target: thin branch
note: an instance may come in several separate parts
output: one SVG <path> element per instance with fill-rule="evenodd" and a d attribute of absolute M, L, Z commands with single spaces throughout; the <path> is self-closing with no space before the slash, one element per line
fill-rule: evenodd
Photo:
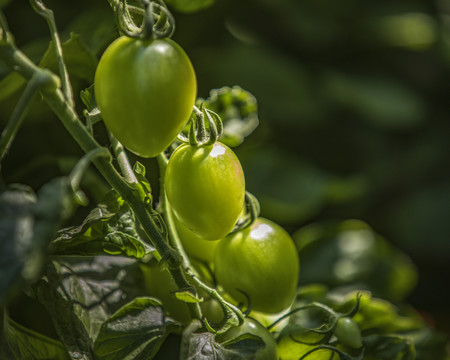
<path fill-rule="evenodd" d="M 64 60 L 63 56 L 63 52 L 61 42 L 57 29 L 53 11 L 47 8 L 41 0 L 30 0 L 31 5 L 38 14 L 45 18 L 48 24 L 52 40 L 55 45 L 55 49 L 58 62 L 59 72 L 61 78 L 62 86 L 63 91 L 66 99 L 71 107 L 74 107 L 74 98 L 71 85 L 69 76 Z"/>

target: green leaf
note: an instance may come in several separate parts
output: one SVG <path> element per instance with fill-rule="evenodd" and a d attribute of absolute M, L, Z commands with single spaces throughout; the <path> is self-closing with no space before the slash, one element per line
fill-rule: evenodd
<path fill-rule="evenodd" d="M 413 341 L 417 353 L 416 360 L 425 360 L 429 359 L 438 360 L 449 360 L 448 353 L 448 338 L 447 334 L 442 333 L 432 329 L 428 327 L 421 329 L 417 331 L 408 333 L 408 337 Z"/>
<path fill-rule="evenodd" d="M 4 336 L 10 350 L 14 355 L 16 359 L 52 360 L 70 360 L 69 356 L 62 343 L 58 341 L 33 331 L 15 322 L 5 314 L 4 323 Z"/>
<path fill-rule="evenodd" d="M 92 359 L 93 342 L 96 338 L 102 325 L 110 316 L 124 305 L 144 292 L 143 281 L 139 267 L 135 260 L 122 257 L 101 256 L 79 258 L 71 256 L 63 260 L 50 262 L 46 268 L 45 276 L 38 282 L 32 286 L 32 295 L 44 306 L 51 317 L 57 334 L 73 358 Z"/>
<path fill-rule="evenodd" d="M 95 351 L 96 359 L 101 360 L 118 360 L 151 359 L 159 349 L 162 343 L 169 333 L 179 328 L 174 321 L 166 317 L 160 303 L 151 298 L 140 297 L 125 305 L 103 323 L 98 336 L 95 342 Z"/>
<path fill-rule="evenodd" d="M 92 341 L 84 325 L 77 315 L 74 310 L 74 305 L 68 297 L 64 293 L 63 288 L 59 287 L 59 282 L 55 282 L 55 276 L 51 276 L 48 281 L 44 280 L 39 281 L 34 287 L 34 295 L 46 308 L 52 318 L 55 329 L 60 339 L 72 358 L 77 359 L 93 359 L 90 355 L 92 345 Z"/>
<path fill-rule="evenodd" d="M 40 188 L 37 194 L 38 196 L 38 200 L 34 207 L 34 211 L 36 219 L 36 224 L 34 230 L 34 241 L 40 243 L 44 246 L 47 246 L 57 232 L 60 227 L 61 223 L 72 215 L 75 208 L 75 202 L 74 193 L 67 177 L 59 177 L 51 180 Z"/>
<path fill-rule="evenodd" d="M 229 360 L 233 360 L 256 359 L 258 351 L 264 347 L 264 342 L 260 337 L 249 334 L 245 334 L 224 344 L 217 343 L 215 340 L 215 335 L 209 332 L 195 332 L 201 327 L 201 323 L 196 319 L 183 331 L 180 359 L 187 360 L 208 360 L 212 359 Z"/>
<path fill-rule="evenodd" d="M 19 91 L 26 84 L 26 80 L 19 74 L 15 72 L 12 72 L 3 78 L 0 82 L 0 100 L 7 98 L 12 95 Z"/>
<path fill-rule="evenodd" d="M 0 194 L 0 271 L 1 275 L 0 280 L 0 301 L 2 300 L 10 288 L 19 277 L 23 267 L 28 259 L 30 253 L 34 247 L 33 240 L 33 232 L 34 218 L 33 207 L 36 201 L 36 197 L 31 189 L 27 187 L 17 185 L 11 187 Z"/>
<path fill-rule="evenodd" d="M 137 258 L 141 258 L 155 251 L 154 248 L 141 237 L 138 232 L 138 224 L 135 219 L 134 215 L 128 204 L 120 197 L 115 192 L 111 192 L 97 208 L 93 209 L 80 226 L 75 226 L 63 229 L 59 231 L 58 236 L 51 244 L 51 252 L 55 254 L 80 255 L 124 255 Z"/>
<path fill-rule="evenodd" d="M 215 3 L 215 0 L 167 0 L 166 2 L 177 11 L 185 13 L 190 13 L 195 12 L 208 7 Z"/>
<path fill-rule="evenodd" d="M 373 297 L 369 292 L 359 291 L 350 291 L 347 287 L 340 288 L 336 288 L 330 291 L 323 285 L 310 285 L 299 288 L 297 297 L 292 308 L 296 308 L 316 302 L 324 304 L 330 307 L 338 313 L 345 314 L 354 308 L 358 294 L 360 295 L 360 302 L 358 312 L 352 317 L 358 325 L 364 338 L 370 335 L 384 336 L 393 335 L 397 335 L 402 336 L 407 334 L 411 341 L 411 334 L 416 333 L 428 328 L 422 319 L 413 308 L 405 306 L 400 307 L 380 298 Z M 309 332 L 309 328 L 317 328 L 325 324 L 328 325 L 330 319 L 311 309 L 306 309 L 294 313 L 289 319 L 289 323 L 282 331 L 281 337 L 291 338 L 294 333 L 295 339 L 311 346 L 316 340 L 323 341 L 319 338 L 315 339 L 320 335 Z"/>
<path fill-rule="evenodd" d="M 146 177 L 146 171 L 145 166 L 137 161 L 136 161 L 133 167 L 133 170 L 137 179 L 138 179 L 140 185 L 143 191 L 141 193 L 142 200 L 148 205 L 151 205 L 152 202 L 151 187 Z"/>
<path fill-rule="evenodd" d="M 244 138 L 251 134 L 259 124 L 257 109 L 257 102 L 254 96 L 250 93 L 237 86 L 233 87 L 225 87 L 218 89 L 211 90 L 210 95 L 206 100 L 198 99 L 197 104 L 203 103 L 205 107 L 215 112 L 220 116 L 224 126 L 223 134 L 219 140 L 231 147 L 239 146 L 244 140 Z"/>
<path fill-rule="evenodd" d="M 417 279 L 417 274 L 415 266 L 407 256 L 392 246 L 383 238 L 372 230 L 369 225 L 361 221 L 354 220 L 339 222 L 332 221 L 312 224 L 304 227 L 293 233 L 293 238 L 296 243 L 302 263 L 302 275 L 300 279 L 301 284 L 314 283 L 322 283 L 332 286 L 357 283 L 359 287 L 369 289 L 378 296 L 392 300 L 403 300 L 415 286 Z"/>
<path fill-rule="evenodd" d="M 364 338 L 363 341 L 365 349 L 365 354 L 364 359 L 371 360 L 413 360 L 416 358 L 416 354 L 413 342 L 408 337 L 398 336 L 388 336 L 372 335 Z"/>
<path fill-rule="evenodd" d="M 203 298 L 199 297 L 195 295 L 189 291 L 177 290 L 179 291 L 175 291 L 175 297 L 184 302 L 189 303 L 199 303 L 203 302 Z"/>
<path fill-rule="evenodd" d="M 91 85 L 91 86 L 80 92 L 80 97 L 87 110 L 92 113 L 98 113 L 100 112 L 97 105 L 95 98 L 94 91 L 94 85 Z"/>
<path fill-rule="evenodd" d="M 62 45 L 63 54 L 67 69 L 70 75 L 89 82 L 93 82 L 95 72 L 97 64 L 97 58 L 81 39 L 79 35 L 71 32 L 69 39 L 65 42 Z M 54 43 L 50 42 L 48 49 L 38 65 L 43 68 L 47 68 L 57 73 L 58 67 Z"/>

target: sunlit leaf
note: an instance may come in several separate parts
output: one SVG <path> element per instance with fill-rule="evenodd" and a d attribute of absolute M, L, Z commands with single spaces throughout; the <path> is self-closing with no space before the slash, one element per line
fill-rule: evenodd
<path fill-rule="evenodd" d="M 155 251 L 153 246 L 143 239 L 138 232 L 138 224 L 135 219 L 134 215 L 128 204 L 120 197 L 115 192 L 111 192 L 105 199 L 103 203 L 94 208 L 80 226 L 75 226 L 63 229 L 59 231 L 57 239 L 51 243 L 51 251 L 55 254 L 88 255 L 100 255 L 104 254 L 115 255 L 124 255 L 132 257 L 140 258 Z"/>
<path fill-rule="evenodd" d="M 195 332 L 200 328 L 201 324 L 196 320 L 186 327 L 183 333 L 181 353 L 179 358 L 187 360 L 208 360 L 212 359 L 229 360 L 248 360 L 257 359 L 257 354 L 260 349 L 264 347 L 264 341 L 259 337 L 254 335 L 246 334 L 226 343 L 222 344 L 215 342 L 215 335 L 209 332 Z"/>
<path fill-rule="evenodd" d="M 94 348 L 97 360 L 123 360 L 146 359 L 152 358 L 157 351 L 168 334 L 178 328 L 175 322 L 169 318 L 166 318 L 163 310 L 160 306 L 160 303 L 151 298 L 141 298 L 135 299 L 124 306 L 103 323 L 98 336 L 96 340 Z"/>

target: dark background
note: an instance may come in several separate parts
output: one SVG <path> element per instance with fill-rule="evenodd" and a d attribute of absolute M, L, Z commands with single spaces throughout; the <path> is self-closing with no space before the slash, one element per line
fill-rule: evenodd
<path fill-rule="evenodd" d="M 283 0 L 221 0 L 211 7 L 194 14 L 173 13 L 178 24 L 174 38 L 188 53 L 197 72 L 200 97 L 207 97 L 211 88 L 238 85 L 254 94 L 258 100 L 260 125 L 236 151 L 242 162 L 246 174 L 247 188 L 260 199 L 263 214 L 292 232 L 305 225 L 327 219 L 359 219 L 365 221 L 378 233 L 409 255 L 418 268 L 418 284 L 407 300 L 427 315 L 438 328 L 449 332 L 450 218 L 450 111 L 448 97 L 450 93 L 450 2 L 443 0 L 429 1 Z M 82 153 L 52 113 L 37 100 L 3 164 L 2 175 L 6 183 L 17 182 L 25 183 L 37 189 L 51 177 L 68 172 Z M 113 16 L 107 1 L 86 1 L 72 2 L 46 1 L 47 5 L 54 9 L 59 28 L 67 39 L 70 30 L 77 30 L 96 58 L 116 35 Z M 45 21 L 34 13 L 25 1 L 14 1 L 6 7 L 5 13 L 17 42 L 35 61 L 39 61 L 46 48 L 48 33 Z M 0 123 L 3 127 L 18 98 L 19 93 L 5 94 L 0 86 Z M 81 74 L 74 72 L 72 79 L 78 104 L 82 108 L 77 93 L 92 83 L 94 67 Z M 86 190 L 95 203 L 106 188 L 98 184 L 96 172 L 92 171 L 85 181 Z M 146 164 L 152 174 L 153 162 L 147 159 Z M 100 126 L 98 136 L 101 142 L 103 133 Z"/>

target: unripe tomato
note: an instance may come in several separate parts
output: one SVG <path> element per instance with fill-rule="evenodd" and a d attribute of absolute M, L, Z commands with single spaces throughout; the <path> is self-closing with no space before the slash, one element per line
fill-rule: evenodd
<path fill-rule="evenodd" d="M 140 40 L 122 36 L 114 41 L 106 50 L 101 58 L 96 71 L 94 86 L 96 100 L 106 125 L 113 134 L 126 148 L 143 157 L 154 157 L 167 148 L 183 128 L 189 119 L 196 98 L 197 88 L 195 73 L 191 63 L 183 49 L 176 43 L 169 39 Z"/>
<path fill-rule="evenodd" d="M 361 333 L 357 324 L 352 318 L 348 317 L 342 317 L 337 320 L 337 323 L 334 332 L 339 341 L 343 344 L 356 349 L 362 347 L 362 342 Z"/>
<path fill-rule="evenodd" d="M 277 313 L 289 307 L 295 298 L 299 271 L 299 261 L 296 248 L 289 234 L 282 228 L 276 224 L 264 218 L 258 218 L 252 225 L 236 233 L 229 235 L 220 242 L 215 254 L 214 269 L 217 281 L 237 302 L 247 303 L 246 297 L 238 290 L 245 292 L 251 300 L 252 310 L 268 313 Z"/>
<path fill-rule="evenodd" d="M 273 337 L 267 329 L 257 321 L 253 319 L 249 318 L 245 318 L 244 322 L 241 326 L 232 328 L 223 334 L 217 336 L 216 339 L 219 342 L 223 343 L 223 342 L 237 338 L 242 335 L 247 334 L 255 335 L 259 337 L 263 340 L 265 344 L 264 348 L 260 349 L 255 355 L 253 359 L 258 360 L 277 360 L 277 346 L 275 341 Z"/>
<path fill-rule="evenodd" d="M 176 320 L 186 324 L 191 320 L 189 309 L 186 303 L 176 298 L 173 292 L 177 290 L 178 288 L 175 283 L 168 270 L 161 269 L 155 261 L 148 264 L 141 264 L 140 266 L 144 277 L 145 285 L 148 295 L 156 298 L 162 302 L 163 307 L 167 314 Z"/>
<path fill-rule="evenodd" d="M 165 187 L 168 200 L 174 213 L 185 226 L 201 238 L 208 240 L 222 239 L 233 229 L 244 206 L 245 190 L 245 183 L 243 171 L 238 159 L 232 150 L 222 143 L 217 142 L 209 146 L 193 146 L 186 144 L 180 145 L 170 157 L 166 171 L 165 180 Z"/>
<path fill-rule="evenodd" d="M 218 245 L 220 240 L 213 241 L 209 241 L 199 237 L 194 233 L 186 227 L 174 216 L 175 226 L 179 236 L 184 249 L 188 254 L 194 258 L 207 263 L 213 263 L 215 251 Z"/>

